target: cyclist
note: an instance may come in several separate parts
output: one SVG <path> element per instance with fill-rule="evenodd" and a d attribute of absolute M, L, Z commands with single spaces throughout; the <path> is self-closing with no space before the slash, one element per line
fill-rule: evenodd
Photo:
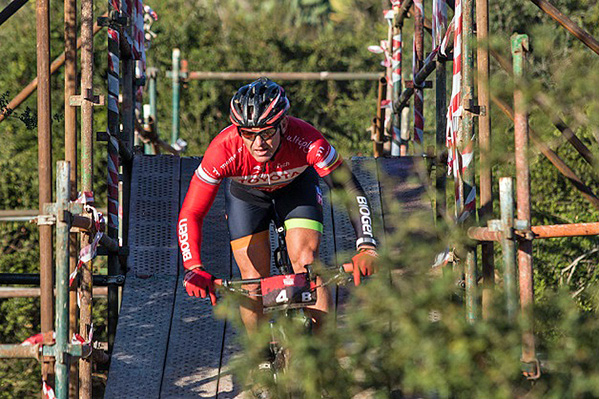
<path fill-rule="evenodd" d="M 274 82 L 263 77 L 239 89 L 230 102 L 230 119 L 232 123 L 213 139 L 192 179 L 180 213 L 178 222 L 179 242 L 186 272 L 184 283 L 188 295 L 205 298 L 209 294 L 213 306 L 216 302 L 212 275 L 205 270 L 201 258 L 201 236 L 203 219 L 211 206 L 223 179 L 227 177 L 225 190 L 226 212 L 233 254 L 243 279 L 266 277 L 270 274 L 270 254 L 269 225 L 275 214 L 284 222 L 288 252 L 295 273 L 305 272 L 305 266 L 313 263 L 317 255 L 323 228 L 322 196 L 318 182 L 318 175 L 333 189 L 344 189 L 348 196 L 346 202 L 357 237 L 356 245 L 357 253 L 353 258 L 355 284 L 359 285 L 361 275 L 370 275 L 375 271 L 376 243 L 373 232 L 370 206 L 360 185 L 340 156 L 317 129 L 302 120 L 288 115 L 290 104 L 283 88 Z M 263 315 L 261 298 L 253 298 L 241 307 L 241 317 L 248 332 L 254 331 Z M 317 289 L 317 303 L 306 311 L 318 325 L 330 306 L 330 294 L 324 286 Z"/>

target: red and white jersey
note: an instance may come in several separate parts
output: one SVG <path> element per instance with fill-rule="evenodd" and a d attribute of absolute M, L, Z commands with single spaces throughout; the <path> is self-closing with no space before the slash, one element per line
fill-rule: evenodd
<path fill-rule="evenodd" d="M 274 155 L 269 161 L 262 163 L 255 160 L 248 150 L 234 125 L 225 128 L 210 144 L 199 167 L 195 173 L 200 180 L 211 185 L 218 185 L 224 177 L 228 177 L 241 184 L 265 191 L 272 191 L 282 188 L 298 176 L 311 165 L 321 177 L 326 176 L 343 161 L 335 149 L 323 136 L 318 130 L 306 122 L 296 118 L 290 117 L 286 134 L 282 137 L 280 146 Z"/>
<path fill-rule="evenodd" d="M 202 162 L 195 172 L 179 216 L 178 233 L 185 268 L 200 264 L 201 234 L 203 219 L 213 202 L 222 179 L 229 178 L 243 185 L 266 191 L 274 191 L 287 185 L 309 167 L 313 167 L 321 177 L 327 176 L 343 162 L 341 157 L 334 148 L 317 129 L 301 119 L 290 117 L 287 130 L 278 149 L 270 160 L 264 163 L 256 161 L 248 150 L 234 125 L 229 126 L 213 139 L 205 153 Z"/>

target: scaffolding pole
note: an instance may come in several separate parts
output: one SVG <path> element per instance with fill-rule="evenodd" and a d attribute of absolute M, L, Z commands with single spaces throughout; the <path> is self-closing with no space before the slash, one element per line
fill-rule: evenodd
<path fill-rule="evenodd" d="M 517 313 L 517 303 L 516 264 L 516 242 L 513 228 L 514 222 L 513 178 L 509 177 L 504 177 L 499 180 L 500 205 L 501 219 L 501 242 L 504 266 L 504 286 L 506 297 L 506 303 L 508 318 L 511 322 L 515 322 Z"/>
<path fill-rule="evenodd" d="M 472 45 L 474 36 L 473 27 L 474 5 L 472 0 L 463 0 L 463 7 L 462 73 L 462 102 L 464 111 L 461 120 L 461 126 L 458 138 L 458 144 L 461 155 L 467 152 L 474 153 L 474 125 L 473 121 L 474 83 L 473 74 L 474 62 Z M 479 310 L 477 280 L 477 258 L 476 247 L 468 248 L 465 270 L 467 319 L 473 323 L 479 316 Z M 475 202 L 476 190 L 474 156 L 470 164 L 464 167 L 463 176 L 463 182 L 456 182 L 462 185 L 461 207 L 460 214 L 470 206 L 471 200 Z M 476 215 L 469 215 L 470 223 L 474 221 Z M 472 211 L 475 212 L 476 207 L 474 202 Z"/>
<path fill-rule="evenodd" d="M 402 33 L 403 23 L 398 24 L 400 8 L 394 5 L 394 17 L 392 29 L 392 68 L 391 74 L 392 84 L 392 101 L 395 102 L 402 92 L 402 48 L 403 44 Z M 407 153 L 407 143 L 402 141 L 401 132 L 401 111 L 392 110 L 391 133 L 391 156 L 405 156 Z"/>
<path fill-rule="evenodd" d="M 528 108 L 521 88 L 524 83 L 526 57 L 529 49 L 528 35 L 514 34 L 511 39 L 515 83 L 514 98 L 515 152 L 517 207 L 517 217 L 519 221 L 525 223 L 524 230 L 530 230 L 531 222 L 530 174 L 528 159 L 529 135 L 528 130 Z M 535 351 L 535 342 L 533 326 L 534 314 L 533 310 L 534 298 L 532 245 L 532 238 L 525 237 L 518 243 L 518 264 L 521 308 L 523 321 L 522 342 L 522 359 L 525 375 L 529 378 L 537 378 L 541 375 Z"/>
<path fill-rule="evenodd" d="M 77 75 L 77 0 L 64 0 L 65 69 L 64 109 L 65 115 L 65 160 L 70 164 L 70 200 L 77 200 L 78 163 L 77 134 L 77 112 L 76 107 L 70 105 L 70 98 L 76 95 Z M 73 336 L 77 331 L 78 312 L 76 291 L 69 291 L 69 336 Z M 76 270 L 78 262 L 78 233 L 69 233 L 69 274 Z M 69 398 L 74 399 L 78 398 L 78 362 L 71 362 L 69 380 Z"/>
<path fill-rule="evenodd" d="M 480 224 L 484 225 L 493 214 L 493 184 L 490 161 L 491 145 L 491 128 L 489 94 L 489 74 L 490 76 L 488 41 L 488 20 L 489 16 L 488 7 L 488 0 L 476 0 L 477 52 L 477 89 L 479 110 L 478 119 L 478 130 L 480 169 L 480 206 L 479 210 Z M 494 264 L 494 250 L 493 243 L 482 243 L 481 250 L 482 274 L 483 278 L 482 289 L 482 318 L 488 318 L 492 299 L 495 269 Z"/>
<path fill-rule="evenodd" d="M 81 160 L 82 165 L 81 188 L 83 192 L 93 193 L 93 138 L 94 134 L 93 117 L 93 34 L 93 0 L 81 0 L 81 38 L 82 42 L 81 53 L 81 138 L 82 151 Z M 80 310 L 80 335 L 86 340 L 88 339 L 92 321 L 92 274 L 93 260 L 82 265 L 81 269 L 80 292 L 81 305 Z M 91 358 L 79 360 L 79 382 L 81 399 L 91 399 L 92 385 L 92 362 Z M 86 245 L 91 235 L 85 232 L 82 236 L 82 245 Z"/>
<path fill-rule="evenodd" d="M 39 85 L 37 103 L 38 127 L 38 163 L 39 185 L 39 213 L 44 215 L 44 204 L 52 202 L 52 152 L 50 74 L 50 36 L 49 27 L 50 17 L 48 0 L 37 0 L 37 80 Z M 53 262 L 52 225 L 39 225 L 41 292 L 41 327 L 42 333 L 48 333 L 53 330 Z M 44 356 L 42 366 L 42 379 L 51 383 L 52 367 L 52 359 Z"/>

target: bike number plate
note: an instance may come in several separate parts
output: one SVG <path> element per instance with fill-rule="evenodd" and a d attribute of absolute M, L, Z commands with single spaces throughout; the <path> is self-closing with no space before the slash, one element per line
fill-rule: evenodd
<path fill-rule="evenodd" d="M 282 275 L 272 276 L 261 280 L 261 288 L 264 312 L 275 310 L 278 308 L 294 308 L 305 307 L 316 303 L 316 293 L 314 285 L 308 278 L 307 273 L 299 273 L 301 274 Z"/>

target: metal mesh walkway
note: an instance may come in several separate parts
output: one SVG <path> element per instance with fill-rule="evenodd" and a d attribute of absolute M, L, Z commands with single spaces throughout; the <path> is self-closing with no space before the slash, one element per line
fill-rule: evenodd
<path fill-rule="evenodd" d="M 241 391 L 226 367 L 227 359 L 238 350 L 234 338 L 235 334 L 230 325 L 213 317 L 212 309 L 208 301 L 189 297 L 182 286 L 181 259 L 177 248 L 176 231 L 177 215 L 193 173 L 199 164 L 200 158 L 180 158 L 164 155 L 152 156 L 138 156 L 134 159 L 131 194 L 128 270 L 105 395 L 106 399 L 129 398 L 193 399 L 198 398 L 236 398 Z M 354 158 L 350 164 L 373 204 L 375 225 L 382 226 L 387 202 L 398 200 L 405 204 L 403 211 L 410 212 L 417 209 L 430 210 L 430 205 L 420 199 L 425 190 L 422 181 L 414 180 L 414 161 L 410 158 L 392 159 Z M 225 218 L 224 197 L 221 189 L 204 223 L 202 258 L 207 260 L 209 271 L 219 277 L 230 277 L 234 270 Z M 324 232 L 319 256 L 326 264 L 335 265 L 347 260 L 354 247 L 354 233 L 344 208 L 331 205 L 329 189 L 322 183 L 324 198 Z M 194 344 L 201 340 L 202 345 Z"/>

